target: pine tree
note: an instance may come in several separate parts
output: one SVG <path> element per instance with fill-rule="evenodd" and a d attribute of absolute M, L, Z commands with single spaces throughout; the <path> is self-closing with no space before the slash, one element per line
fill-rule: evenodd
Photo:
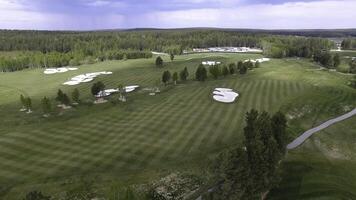
<path fill-rule="evenodd" d="M 207 79 L 207 71 L 205 67 L 203 66 L 205 65 L 200 64 L 196 71 L 195 76 L 196 76 L 196 80 L 203 82 L 204 81 Z"/>
<path fill-rule="evenodd" d="M 221 74 L 221 70 L 219 65 L 216 65 L 209 67 L 209 70 L 210 74 L 215 78 L 213 79 L 217 79 Z"/>
<path fill-rule="evenodd" d="M 186 81 L 189 75 L 189 73 L 187 67 L 185 67 L 184 70 L 181 71 L 179 75 L 180 75 L 180 80 L 182 81 Z"/>
<path fill-rule="evenodd" d="M 167 85 L 171 78 L 171 73 L 167 70 L 168 71 L 164 71 L 162 75 L 162 82 L 166 85 Z"/>
<path fill-rule="evenodd" d="M 51 104 L 50 100 L 46 97 L 44 97 L 41 102 L 42 106 L 42 109 L 44 114 L 49 114 L 51 111 Z"/>
<path fill-rule="evenodd" d="M 57 93 L 56 101 L 58 101 L 62 103 L 63 101 L 63 96 L 64 94 L 62 90 L 60 88 Z"/>
<path fill-rule="evenodd" d="M 173 61 L 175 57 L 173 53 L 171 53 L 170 56 L 171 61 Z"/>
<path fill-rule="evenodd" d="M 64 93 L 62 98 L 62 102 L 61 103 L 67 106 L 70 104 L 70 100 L 68 96 L 66 96 L 68 95 Z"/>
<path fill-rule="evenodd" d="M 282 112 L 278 112 L 274 114 L 271 120 L 272 131 L 274 135 L 274 137 L 277 143 L 278 147 L 279 150 L 282 155 L 285 153 L 286 147 L 287 134 L 286 133 L 287 124 L 287 120 L 285 116 Z"/>
<path fill-rule="evenodd" d="M 32 108 L 32 101 L 30 97 L 26 97 L 28 98 L 25 98 L 25 108 L 29 111 L 27 112 L 31 112 Z"/>
<path fill-rule="evenodd" d="M 20 101 L 22 105 L 23 108 L 26 108 L 26 99 L 21 93 L 20 97 Z"/>
<path fill-rule="evenodd" d="M 177 84 L 178 78 L 178 73 L 176 72 L 174 72 L 172 77 L 172 81 L 173 79 L 175 86 Z"/>
<path fill-rule="evenodd" d="M 94 96 L 99 94 L 99 92 L 103 91 L 105 89 L 105 85 L 100 81 L 95 83 L 94 83 L 92 87 L 91 88 L 91 92 L 93 96 L 94 94 Z"/>
<path fill-rule="evenodd" d="M 229 63 L 229 72 L 231 75 L 235 74 L 236 63 L 235 65 L 235 63 L 231 63 L 230 65 Z"/>
<path fill-rule="evenodd" d="M 230 74 L 229 69 L 228 70 L 227 66 L 224 66 L 222 70 L 222 73 L 224 77 L 225 77 Z"/>
<path fill-rule="evenodd" d="M 163 60 L 159 55 L 156 59 L 156 66 L 158 67 L 162 67 L 163 65 Z"/>

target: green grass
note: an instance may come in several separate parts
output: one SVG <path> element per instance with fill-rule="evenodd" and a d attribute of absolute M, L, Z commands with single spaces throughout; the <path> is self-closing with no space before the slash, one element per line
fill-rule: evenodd
<path fill-rule="evenodd" d="M 216 80 L 210 79 L 203 83 L 192 81 L 165 88 L 159 96 L 149 96 L 145 91 L 139 91 L 129 95 L 127 103 L 114 105 L 110 103 L 93 106 L 83 105 L 47 119 L 42 118 L 38 103 L 44 95 L 54 99 L 57 89 L 61 88 L 69 93 L 76 87 L 60 85 L 69 78 L 80 73 L 108 70 L 113 71 L 114 75 L 97 77 L 96 81 L 101 80 L 110 88 L 115 87 L 120 83 L 125 85 L 138 84 L 145 88 L 154 86 L 164 70 L 179 71 L 188 66 L 191 79 L 194 75 L 195 69 L 202 60 L 219 60 L 225 63 L 252 58 L 261 57 L 257 54 L 194 54 L 179 57 L 172 63 L 165 57 L 165 67 L 160 69 L 154 66 L 154 59 L 145 59 L 107 62 L 81 66 L 79 71 L 53 75 L 43 75 L 42 70 L 27 70 L 19 72 L 0 74 L 0 113 L 2 126 L 0 126 L 0 186 L 4 199 L 21 198 L 29 190 L 38 189 L 56 194 L 70 187 L 72 182 L 82 176 L 95 178 L 99 186 L 109 185 L 112 181 L 127 184 L 144 183 L 158 178 L 172 171 L 188 171 L 199 174 L 206 165 L 207 160 L 225 147 L 241 144 L 245 112 L 252 108 L 274 112 L 281 109 L 288 113 L 292 110 L 308 105 L 316 109 L 311 113 L 306 113 L 301 117 L 290 121 L 293 137 L 319 121 L 341 113 L 344 106 L 355 106 L 356 91 L 345 85 L 349 77 L 334 72 L 316 71 L 314 65 L 305 60 L 275 60 L 262 64 L 261 68 L 249 71 L 247 75 L 235 75 Z M 215 87 L 230 87 L 239 92 L 240 96 L 236 103 L 228 105 L 214 102 L 210 96 Z M 30 95 L 35 103 L 35 112 L 30 115 L 19 112 L 19 96 L 21 92 Z M 83 99 L 91 99 L 90 92 L 91 83 L 78 86 Z M 345 134 L 352 134 L 348 130 L 352 123 L 344 125 Z M 293 159 L 294 154 L 299 155 L 293 152 L 288 155 L 288 159 Z M 300 155 L 301 162 L 306 162 L 305 157 Z M 350 145 L 352 141 L 343 141 Z"/>

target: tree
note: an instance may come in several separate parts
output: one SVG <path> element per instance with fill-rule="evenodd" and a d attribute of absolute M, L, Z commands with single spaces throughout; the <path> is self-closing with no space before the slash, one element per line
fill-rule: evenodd
<path fill-rule="evenodd" d="M 222 73 L 224 77 L 225 77 L 230 74 L 229 69 L 228 70 L 227 66 L 223 66 Z"/>
<path fill-rule="evenodd" d="M 256 61 L 255 66 L 255 68 L 259 68 L 260 66 L 260 62 L 258 61 Z"/>
<path fill-rule="evenodd" d="M 250 60 L 244 63 L 244 64 L 247 69 L 253 69 L 254 65 L 253 62 L 251 62 Z"/>
<path fill-rule="evenodd" d="M 287 127 L 287 120 L 285 116 L 282 112 L 277 112 L 272 116 L 271 121 L 272 130 L 273 134 L 278 146 L 278 148 L 281 154 L 284 154 L 285 152 L 286 145 L 287 139 L 286 129 Z"/>
<path fill-rule="evenodd" d="M 171 73 L 167 70 L 168 71 L 164 71 L 162 75 L 162 81 L 166 86 L 169 81 L 170 81 L 171 77 Z"/>
<path fill-rule="evenodd" d="M 50 200 L 51 198 L 50 196 L 46 196 L 39 191 L 32 191 L 28 193 L 23 200 Z"/>
<path fill-rule="evenodd" d="M 350 85 L 352 87 L 356 89 L 356 74 L 353 78 L 353 80 L 351 80 Z"/>
<path fill-rule="evenodd" d="M 318 62 L 319 63 L 323 66 L 327 68 L 332 68 L 334 65 L 333 61 L 333 57 L 331 53 L 328 51 L 327 51 L 321 50 L 323 51 L 319 51 L 315 53 L 314 57 L 314 61 Z"/>
<path fill-rule="evenodd" d="M 243 62 L 241 61 L 239 61 L 237 65 L 237 69 L 240 71 L 243 66 Z"/>
<path fill-rule="evenodd" d="M 333 67 L 336 68 L 340 65 L 341 61 L 340 59 L 340 55 L 339 54 L 335 54 L 333 58 Z"/>
<path fill-rule="evenodd" d="M 253 184 L 250 180 L 250 172 L 248 164 L 248 158 L 245 150 L 241 148 L 235 148 L 237 149 L 232 149 L 225 152 L 219 155 L 219 161 L 217 167 L 217 171 L 214 173 L 218 174 L 217 180 L 222 180 L 223 184 L 214 192 L 219 195 L 212 195 L 214 200 L 218 199 L 223 200 L 254 199 L 252 198 L 256 195 L 250 191 L 253 189 Z"/>
<path fill-rule="evenodd" d="M 156 59 L 156 66 L 158 67 L 162 67 L 163 65 L 163 60 L 159 55 Z"/>
<path fill-rule="evenodd" d="M 186 81 L 189 75 L 189 73 L 187 67 L 186 67 L 180 72 L 179 76 L 180 74 L 180 80 L 182 81 Z"/>
<path fill-rule="evenodd" d="M 239 73 L 242 74 L 246 74 L 247 72 L 248 67 L 247 69 L 246 65 L 243 64 L 239 69 Z"/>
<path fill-rule="evenodd" d="M 20 97 L 20 101 L 22 105 L 23 108 L 26 108 L 26 99 L 21 93 Z"/>
<path fill-rule="evenodd" d="M 126 96 L 126 88 L 121 84 L 118 85 L 119 96 L 119 100 L 123 102 L 126 102 L 127 101 Z"/>
<path fill-rule="evenodd" d="M 172 78 L 174 82 L 175 86 L 177 84 L 178 78 L 178 73 L 176 72 L 174 72 Z"/>
<path fill-rule="evenodd" d="M 170 56 L 171 61 L 173 61 L 175 57 L 173 53 L 171 53 Z"/>
<path fill-rule="evenodd" d="M 204 81 L 207 79 L 207 71 L 205 67 L 203 66 L 205 65 L 200 64 L 197 69 L 195 75 L 196 76 L 196 80 L 203 82 Z"/>
<path fill-rule="evenodd" d="M 80 94 L 78 89 L 77 88 L 73 90 L 72 95 L 72 100 L 77 103 L 80 101 L 79 96 L 80 98 Z"/>
<path fill-rule="evenodd" d="M 236 64 L 234 63 L 230 63 L 229 66 L 229 72 L 231 75 L 235 74 L 235 72 Z"/>
<path fill-rule="evenodd" d="M 209 67 L 209 70 L 210 74 L 215 78 L 213 79 L 217 79 L 221 74 L 221 70 L 219 65 L 216 65 Z"/>
<path fill-rule="evenodd" d="M 61 103 L 64 105 L 68 106 L 70 104 L 70 100 L 68 96 L 66 96 L 68 95 L 64 93 L 62 99 Z"/>
<path fill-rule="evenodd" d="M 251 178 L 253 180 L 254 188 L 254 192 L 259 193 L 261 196 L 272 187 L 276 184 L 279 179 L 276 169 L 277 169 L 278 163 L 281 158 L 281 154 L 278 150 L 278 146 L 273 134 L 272 123 L 270 116 L 267 112 L 262 112 L 260 115 L 256 110 L 252 110 L 246 114 L 246 127 L 244 128 L 245 142 L 249 166 L 250 166 Z"/>
<path fill-rule="evenodd" d="M 48 114 L 51 112 L 51 103 L 49 99 L 50 98 L 44 97 L 41 102 L 42 106 L 43 113 L 47 115 Z"/>
<path fill-rule="evenodd" d="M 57 92 L 57 96 L 55 100 L 61 102 L 62 103 L 63 102 L 63 98 L 64 94 L 62 90 L 60 88 Z"/>
<path fill-rule="evenodd" d="M 93 96 L 100 94 L 98 93 L 104 90 L 105 89 L 105 85 L 100 81 L 95 83 L 94 83 L 91 88 L 91 92 Z"/>
<path fill-rule="evenodd" d="M 32 101 L 30 97 L 26 97 L 28 98 L 25 98 L 25 107 L 27 111 L 28 109 L 28 112 L 31 112 L 32 108 Z"/>
<path fill-rule="evenodd" d="M 349 72 L 353 74 L 356 74 L 356 59 L 352 60 L 349 64 L 350 68 L 349 67 Z"/>

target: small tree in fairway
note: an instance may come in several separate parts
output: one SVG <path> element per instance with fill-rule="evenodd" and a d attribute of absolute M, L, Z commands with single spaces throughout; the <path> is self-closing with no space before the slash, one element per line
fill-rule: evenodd
<path fill-rule="evenodd" d="M 164 71 L 164 73 L 162 75 L 162 82 L 166 85 L 167 85 L 171 78 L 171 73 L 167 70 L 168 71 Z"/>
<path fill-rule="evenodd" d="M 350 73 L 355 74 L 356 72 L 356 60 L 354 60 L 350 62 L 349 65 L 350 66 L 349 71 Z"/>
<path fill-rule="evenodd" d="M 178 73 L 176 72 L 174 72 L 172 78 L 172 79 L 174 83 L 174 85 L 176 85 L 178 80 Z"/>
<path fill-rule="evenodd" d="M 196 76 L 196 80 L 203 82 L 204 81 L 207 79 L 207 71 L 205 67 L 203 66 L 205 65 L 200 64 L 196 71 L 195 76 Z"/>
<path fill-rule="evenodd" d="M 60 88 L 57 93 L 56 101 L 57 101 L 62 103 L 64 94 L 62 90 Z"/>
<path fill-rule="evenodd" d="M 184 70 L 181 71 L 179 75 L 180 75 L 180 80 L 182 81 L 186 81 L 189 75 L 189 73 L 187 67 L 185 67 Z"/>
<path fill-rule="evenodd" d="M 236 63 L 235 65 L 235 63 L 231 63 L 230 65 L 229 63 L 229 72 L 231 75 L 235 74 Z"/>
<path fill-rule="evenodd" d="M 162 67 L 163 65 L 163 60 L 159 55 L 156 59 L 156 63 L 155 61 L 157 67 Z"/>
<path fill-rule="evenodd" d="M 91 92 L 93 96 L 100 94 L 98 93 L 104 90 L 105 89 L 105 85 L 100 81 L 95 83 L 94 83 L 92 87 L 91 88 Z"/>
<path fill-rule="evenodd" d="M 22 107 L 21 111 L 25 111 L 26 109 L 26 99 L 21 93 L 20 97 L 20 101 L 22 105 Z"/>
<path fill-rule="evenodd" d="M 219 65 L 213 65 L 215 66 L 211 66 L 209 69 L 210 74 L 215 78 L 213 79 L 217 79 L 221 74 L 221 70 Z"/>
<path fill-rule="evenodd" d="M 26 97 L 28 98 L 25 98 L 25 107 L 28 113 L 31 113 L 32 111 L 32 101 L 30 97 Z"/>
<path fill-rule="evenodd" d="M 222 73 L 224 77 L 225 77 L 230 74 L 229 69 L 228 70 L 227 66 L 224 66 L 222 70 Z"/>
<path fill-rule="evenodd" d="M 239 69 L 239 73 L 242 74 L 246 74 L 248 69 L 246 66 L 247 65 L 242 64 L 242 65 Z"/>
<path fill-rule="evenodd" d="M 119 100 L 123 102 L 126 102 L 127 101 L 126 96 L 126 89 L 121 83 L 118 87 L 119 93 Z"/>
<path fill-rule="evenodd" d="M 175 57 L 173 53 L 171 53 L 170 56 L 171 61 L 173 61 Z"/>

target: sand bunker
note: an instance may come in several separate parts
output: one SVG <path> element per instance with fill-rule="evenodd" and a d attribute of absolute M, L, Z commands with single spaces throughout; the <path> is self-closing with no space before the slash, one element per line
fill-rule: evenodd
<path fill-rule="evenodd" d="M 107 89 L 103 91 L 101 91 L 96 95 L 94 96 L 98 98 L 105 97 L 109 96 L 115 93 L 118 93 L 119 91 L 118 87 L 117 89 Z M 128 93 L 135 91 L 135 90 L 140 87 L 138 85 L 135 85 L 131 86 L 126 86 L 125 88 L 125 92 Z"/>
<path fill-rule="evenodd" d="M 258 61 L 260 63 L 266 62 L 270 61 L 270 58 L 263 58 L 254 60 L 250 59 L 246 60 L 243 62 L 248 62 L 249 61 L 253 63 L 256 63 Z"/>
<path fill-rule="evenodd" d="M 203 61 L 202 63 L 203 65 L 207 65 L 212 66 L 221 64 L 221 62 L 213 61 Z"/>
<path fill-rule="evenodd" d="M 72 78 L 71 79 L 71 80 L 64 83 L 62 84 L 65 85 L 71 85 L 69 86 L 77 85 L 81 83 L 85 83 L 93 81 L 97 76 L 102 75 L 108 75 L 112 74 L 112 72 L 104 71 L 103 72 L 99 72 L 89 73 L 79 75 Z"/>
<path fill-rule="evenodd" d="M 226 103 L 233 103 L 239 95 L 239 94 L 235 92 L 231 89 L 227 88 L 215 88 L 214 92 L 213 93 L 213 99 L 219 102 Z"/>
<path fill-rule="evenodd" d="M 60 68 L 49 68 L 45 69 L 44 74 L 51 74 L 62 73 L 70 71 L 78 70 L 78 68 L 62 67 Z"/>

